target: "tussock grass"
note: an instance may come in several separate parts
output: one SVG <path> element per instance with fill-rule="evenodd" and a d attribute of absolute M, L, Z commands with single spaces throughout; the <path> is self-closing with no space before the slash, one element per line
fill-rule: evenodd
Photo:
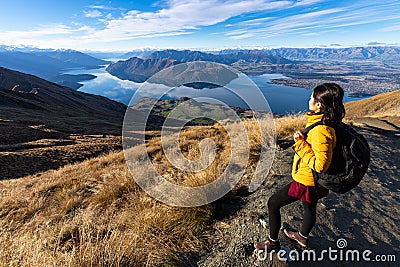
<path fill-rule="evenodd" d="M 125 164 L 123 153 L 119 152 L 93 159 L 74 165 L 70 165 L 55 171 L 49 171 L 40 175 L 27 177 L 18 180 L 1 182 L 0 221 L 0 266 L 50 266 L 55 265 L 92 266 L 154 266 L 166 261 L 180 263 L 202 248 L 210 234 L 209 221 L 212 214 L 209 206 L 187 209 L 171 207 L 158 202 L 147 195 L 136 185 Z"/>
<path fill-rule="evenodd" d="M 209 205 L 190 208 L 181 208 L 168 206 L 153 199 L 140 189 L 127 168 L 123 152 L 112 152 L 102 156 L 71 165 L 15 180 L 0 181 L 0 266 L 176 266 L 193 264 L 196 253 L 206 248 L 212 234 L 212 224 L 213 208 Z M 225 125 L 216 124 L 212 126 L 202 126 L 190 127 L 179 134 L 178 145 L 185 157 L 194 160 L 199 160 L 199 166 L 209 161 L 203 159 L 204 151 L 215 151 L 214 158 L 208 167 L 198 172 L 183 171 L 175 167 L 168 161 L 162 148 L 160 138 L 152 138 L 146 145 L 146 149 L 153 163 L 164 177 L 177 184 L 188 186 L 196 186 L 206 184 L 216 179 L 226 167 L 231 157 L 232 149 L 226 129 L 239 132 L 240 127 L 235 124 Z M 243 141 L 249 143 L 250 155 L 247 162 L 246 177 L 251 176 L 263 145 L 261 135 L 262 131 L 272 134 L 273 125 L 266 124 L 259 128 L 254 120 L 244 121 L 249 139 Z M 277 136 L 284 136 L 297 129 L 302 120 L 299 116 L 277 119 Z M 143 155 L 136 154 L 137 165 L 143 160 Z M 201 141 L 207 138 L 213 141 L 202 146 Z M 166 145 L 174 149 L 172 143 Z"/>
<path fill-rule="evenodd" d="M 275 123 L 277 139 L 280 139 L 288 137 L 292 135 L 298 130 L 300 130 L 304 128 L 307 120 L 304 114 L 298 113 L 297 114 L 293 114 L 278 118 L 275 119 Z"/>
<path fill-rule="evenodd" d="M 179 135 L 172 135 L 165 138 L 164 147 L 168 152 L 169 158 L 165 157 L 165 152 L 162 148 L 162 144 L 161 139 L 154 139 L 149 141 L 146 147 L 147 151 L 154 165 L 159 173 L 171 182 L 183 186 L 198 186 L 207 184 L 213 181 L 223 173 L 229 161 L 231 151 L 229 139 L 226 131 L 221 125 L 217 124 L 213 126 L 194 126 L 179 133 Z M 182 155 L 184 158 L 196 162 L 193 165 L 193 170 L 203 170 L 196 172 L 177 168 L 176 165 L 183 166 Z M 205 144 L 201 145 L 201 141 L 208 138 L 213 141 Z M 213 159 L 212 154 L 216 156 Z M 178 141 L 177 145 L 174 141 Z"/>

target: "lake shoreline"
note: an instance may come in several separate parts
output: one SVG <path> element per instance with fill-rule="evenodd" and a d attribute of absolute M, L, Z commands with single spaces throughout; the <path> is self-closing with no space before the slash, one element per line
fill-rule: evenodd
<path fill-rule="evenodd" d="M 306 88 L 297 86 L 289 86 L 276 84 L 276 80 L 293 80 L 282 74 L 262 74 L 254 76 L 247 76 L 255 83 L 266 99 L 269 104 L 271 112 L 275 114 L 292 114 L 306 111 L 308 99 L 310 94 L 310 90 Z M 109 73 L 105 70 L 107 66 L 102 66 L 101 68 L 89 70 L 85 69 L 80 69 L 70 70 L 63 74 L 74 75 L 78 75 L 87 74 L 97 76 L 94 79 L 83 81 L 81 86 L 78 90 L 84 92 L 104 96 L 108 98 L 128 105 L 136 92 L 143 84 L 117 78 Z M 177 99 L 185 96 L 190 98 L 203 97 L 205 96 L 221 100 L 230 106 L 235 106 L 245 108 L 240 97 L 234 96 L 228 89 L 220 90 L 221 88 L 194 90 L 181 87 L 177 87 L 169 91 L 167 97 L 173 99 Z M 361 99 L 365 97 L 352 97 L 346 93 L 345 101 L 351 101 Z M 147 96 L 152 97 L 156 91 L 157 85 L 155 85 L 153 90 L 149 91 Z"/>

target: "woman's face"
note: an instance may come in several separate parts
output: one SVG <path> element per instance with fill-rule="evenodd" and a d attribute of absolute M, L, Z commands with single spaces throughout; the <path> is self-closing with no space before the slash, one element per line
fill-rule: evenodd
<path fill-rule="evenodd" d="M 316 102 L 314 98 L 313 97 L 313 92 L 310 97 L 309 104 L 309 110 L 314 111 L 316 113 L 320 112 L 321 104 L 320 102 Z"/>

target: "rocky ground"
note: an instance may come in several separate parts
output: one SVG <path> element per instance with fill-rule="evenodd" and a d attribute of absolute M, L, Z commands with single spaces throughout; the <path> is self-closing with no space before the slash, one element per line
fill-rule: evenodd
<path fill-rule="evenodd" d="M 317 207 L 317 222 L 309 238 L 309 247 L 305 250 L 311 250 L 315 252 L 318 260 L 323 254 L 323 260 L 307 261 L 308 254 L 304 254 L 306 261 L 280 261 L 275 253 L 272 257 L 263 253 L 257 255 L 253 248 L 253 243 L 265 239 L 268 231 L 267 199 L 279 188 L 291 181 L 290 173 L 293 153 L 290 147 L 292 141 L 282 141 L 277 151 L 271 174 L 259 189 L 252 193 L 247 193 L 239 190 L 237 194 L 228 196 L 216 205 L 218 215 L 215 224 L 215 236 L 209 252 L 201 256 L 197 266 L 378 266 L 398 266 L 400 259 L 400 228 L 398 228 L 400 196 L 399 170 L 400 134 L 398 130 L 386 130 L 370 126 L 357 129 L 368 139 L 371 149 L 371 164 L 366 176 L 358 187 L 343 195 L 332 193 L 320 201 Z M 302 218 L 302 207 L 301 202 L 296 202 L 281 209 L 283 226 L 297 230 L 300 226 Z M 296 250 L 302 258 L 302 249 L 295 243 L 286 238 L 281 231 L 279 238 L 287 256 L 291 250 Z M 378 262 L 374 259 L 378 254 L 381 260 L 394 255 L 396 262 Z M 353 261 L 349 250 L 359 250 L 360 261 Z M 369 249 L 372 253 L 366 256 L 375 261 L 367 262 L 362 259 L 362 252 Z M 322 254 L 322 250 L 328 250 L 332 249 L 331 255 L 339 257 L 336 261 L 332 261 L 328 253 Z"/>

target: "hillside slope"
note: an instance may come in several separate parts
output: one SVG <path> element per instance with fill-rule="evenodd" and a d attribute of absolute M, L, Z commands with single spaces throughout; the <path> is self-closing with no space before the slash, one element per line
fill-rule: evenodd
<path fill-rule="evenodd" d="M 43 125 L 47 128 L 66 134 L 79 133 L 99 133 L 106 132 L 119 133 L 126 107 L 125 105 L 108 99 L 104 97 L 81 92 L 55 84 L 34 76 L 10 70 L 4 68 L 0 68 L 0 117 L 2 120 L 2 124 L 17 125 L 26 125 L 26 127 L 37 125 Z M 20 133 L 18 136 L 10 135 L 4 136 L 4 132 L 2 128 L 2 136 L 0 136 L 0 144 L 20 142 L 21 138 L 30 141 L 34 140 L 33 136 L 22 137 Z"/>
<path fill-rule="evenodd" d="M 210 225 L 212 211 L 209 205 L 191 208 L 183 208 L 168 206 L 150 197 L 138 187 L 127 167 L 123 151 L 108 154 L 76 164 L 71 164 L 57 170 L 52 170 L 23 178 L 0 182 L 0 266 L 15 262 L 15 266 L 50 266 L 54 265 L 71 266 L 150 266 L 185 266 L 195 262 L 198 251 L 204 248 L 212 233 Z M 203 171 L 192 175 L 169 167 L 159 139 L 148 142 L 146 146 L 149 154 L 163 175 L 168 176 L 174 182 L 188 186 L 193 186 L 198 183 L 208 183 L 223 171 L 224 164 L 217 163 Z M 209 137 L 217 142 L 222 157 L 230 153 L 230 147 L 225 142 L 226 134 L 218 127 L 198 127 L 182 133 L 181 143 L 184 148 L 186 157 L 195 158 L 197 150 L 188 148 L 198 145 L 199 136 Z M 137 164 L 143 164 L 143 153 L 133 147 L 132 151 L 137 157 Z"/>
<path fill-rule="evenodd" d="M 251 194 L 241 186 L 211 205 L 192 208 L 178 208 L 165 205 L 147 195 L 137 186 L 129 172 L 122 152 L 112 153 L 80 163 L 15 180 L 0 181 L 0 266 L 14 261 L 18 266 L 47 266 L 57 264 L 75 266 L 205 266 L 287 266 L 286 262 L 279 261 L 276 257 L 271 260 L 259 260 L 253 250 L 252 243 L 265 238 L 267 219 L 266 207 L 268 197 L 276 190 L 291 180 L 290 173 L 293 151 L 283 146 L 289 140 L 281 140 L 283 145 L 277 148 L 272 170 L 259 189 Z M 318 206 L 317 224 L 313 230 L 310 239 L 310 248 L 319 253 L 329 247 L 336 249 L 336 241 L 340 238 L 346 238 L 349 248 L 361 250 L 369 249 L 375 254 L 400 256 L 399 244 L 400 234 L 397 225 L 399 218 L 400 192 L 398 170 L 400 149 L 398 139 L 394 132 L 364 128 L 359 130 L 366 136 L 372 151 L 372 161 L 367 175 L 358 188 L 344 195 L 329 194 Z M 156 138 L 146 144 L 148 153 L 161 173 L 176 183 L 192 186 L 215 179 L 224 168 L 224 164 L 213 164 L 212 168 L 192 175 L 171 168 L 163 155 L 160 140 Z M 220 149 L 222 161 L 226 161 L 231 153 L 226 141 L 227 135 L 218 126 L 197 127 L 190 127 L 181 133 L 180 145 L 188 158 L 196 158 L 198 142 L 203 138 L 213 138 Z M 301 223 L 302 213 L 301 203 L 295 203 L 282 210 L 285 226 L 295 228 Z M 343 266 L 344 262 L 332 262 L 326 259 L 322 262 L 291 262 L 288 266 Z M 301 251 L 298 246 L 280 235 L 283 248 Z M 280 135 L 289 128 L 279 124 L 281 117 L 278 121 Z M 136 155 L 139 163 L 143 156 L 139 151 Z M 292 122 L 298 127 L 299 118 L 294 118 Z M 392 261 L 384 266 L 396 266 Z M 258 143 L 252 140 L 255 149 Z M 251 167 L 246 174 L 251 175 Z"/>
<path fill-rule="evenodd" d="M 345 104 L 346 110 L 346 115 L 351 118 L 358 117 L 375 117 L 396 116 L 400 116 L 400 90 L 392 92 L 377 95 L 370 98 L 365 99 L 357 101 L 348 102 Z"/>
<path fill-rule="evenodd" d="M 249 193 L 244 186 L 238 187 L 212 205 L 192 208 L 179 208 L 165 205 L 147 195 L 137 185 L 128 169 L 122 152 L 114 152 L 55 170 L 50 170 L 14 180 L 0 181 L 0 266 L 50 266 L 54 265 L 83 266 L 257 266 L 284 266 L 288 264 L 275 258 L 271 261 L 259 260 L 253 250 L 252 243 L 264 238 L 267 232 L 266 207 L 268 197 L 276 190 L 291 180 L 290 175 L 293 152 L 290 147 L 292 132 L 305 125 L 302 118 L 294 117 L 290 123 L 282 125 L 287 118 L 277 118 L 275 122 L 280 145 L 277 149 L 271 172 L 257 191 Z M 336 240 L 345 237 L 351 249 L 363 250 L 369 249 L 375 254 L 400 256 L 400 232 L 397 226 L 399 218 L 400 191 L 398 170 L 400 149 L 399 132 L 366 127 L 356 129 L 365 135 L 371 147 L 372 159 L 367 175 L 358 187 L 345 195 L 329 194 L 318 206 L 317 224 L 310 238 L 310 247 L 319 253 L 324 249 L 336 248 Z M 74 130 L 78 132 L 92 132 L 98 129 L 89 125 L 94 107 L 82 101 L 81 116 L 68 109 L 68 97 L 86 99 L 87 94 L 70 95 L 68 90 L 53 84 L 48 90 L 35 89 L 37 85 L 48 85 L 46 81 L 3 69 L 0 77 L 29 78 L 27 83 L 21 84 L 21 91 L 14 85 L 11 90 L 2 88 L 6 101 L 1 106 L 1 132 L 14 128 L 16 122 L 27 129 L 37 130 L 43 133 L 66 133 L 60 131 L 70 129 L 65 123 L 86 122 L 88 128 Z M 157 169 L 169 180 L 180 185 L 193 186 L 211 182 L 223 172 L 232 152 L 227 133 L 220 125 L 187 127 L 179 135 L 179 145 L 185 157 L 196 160 L 200 153 L 199 142 L 205 138 L 212 138 L 218 148 L 218 155 L 211 165 L 201 172 L 191 173 L 171 167 L 163 151 L 158 131 L 145 144 L 147 152 Z M 249 119 L 246 128 L 250 128 L 249 140 L 251 152 L 245 176 L 250 178 L 260 154 L 259 133 Z M 284 226 L 296 228 L 301 223 L 302 213 L 301 203 L 295 203 L 282 210 Z M 146 153 L 131 148 L 137 160 L 134 164 L 141 166 Z M 299 247 L 280 235 L 283 247 L 300 251 Z M 27 112 L 51 118 L 50 122 L 30 119 Z M 45 95 L 63 107 L 58 109 L 50 102 L 48 109 L 40 100 L 45 100 Z M 107 123 L 107 106 L 95 118 Z M 35 155 L 34 160 L 49 160 L 49 155 Z M 333 262 L 326 260 L 321 264 L 343 266 L 342 262 Z M 308 262 L 292 263 L 295 266 L 313 266 Z M 58 123 L 64 127 L 54 131 L 58 126 L 52 119 L 66 120 Z M 62 112 L 65 108 L 62 118 L 48 111 Z M 1 84 L 10 89 L 12 84 L 7 80 Z M 75 157 L 79 151 L 71 150 L 71 157 Z M 3 118 L 3 111 L 8 112 L 9 118 Z M 19 110 L 23 110 L 23 118 L 18 114 Z M 12 161 L 11 168 L 19 168 Z M 386 266 L 397 266 L 390 261 Z M 30 132 L 26 138 L 33 136 Z"/>
<path fill-rule="evenodd" d="M 81 92 L 49 82 L 34 76 L 6 69 L 0 67 L 0 170 L 1 168 L 0 179 L 6 179 L 15 178 L 45 170 L 57 168 L 66 164 L 76 162 L 114 150 L 121 149 L 121 138 L 115 137 L 121 135 L 122 123 L 126 108 L 123 104 L 98 96 Z"/>
<path fill-rule="evenodd" d="M 310 235 L 308 249 L 314 251 L 319 259 L 323 255 L 322 250 L 338 249 L 336 241 L 343 237 L 347 243 L 347 247 L 342 250 L 344 256 L 347 250 L 357 250 L 361 253 L 367 249 L 373 252 L 369 258 L 373 259 L 377 255 L 394 255 L 397 262 L 400 257 L 400 231 L 398 225 L 400 210 L 400 178 L 398 168 L 400 164 L 400 151 L 399 132 L 380 130 L 372 128 L 357 129 L 365 136 L 371 148 L 371 162 L 367 174 L 358 187 L 343 195 L 332 193 L 320 201 L 317 207 L 317 222 Z M 377 266 L 376 262 L 356 261 L 331 261 L 325 252 L 323 260 L 315 261 L 285 262 L 278 259 L 275 253 L 271 260 L 268 255 L 262 254 L 259 258 L 253 248 L 253 243 L 258 242 L 265 239 L 268 233 L 268 216 L 267 201 L 274 192 L 291 181 L 291 167 L 294 153 L 291 147 L 283 148 L 277 150 L 271 173 L 262 186 L 252 194 L 245 194 L 239 195 L 233 200 L 227 200 L 220 205 L 221 211 L 220 219 L 215 223 L 216 231 L 210 253 L 204 254 L 198 265 L 202 267 L 213 266 L 217 267 L 230 266 L 235 267 L 246 266 Z M 301 202 L 296 202 L 281 209 L 283 227 L 294 230 L 299 229 L 303 216 L 303 207 Z M 298 245 L 287 238 L 280 232 L 279 237 L 282 246 L 288 254 L 292 249 L 301 254 L 302 249 Z M 382 266 L 399 266 L 395 261 L 390 262 L 381 262 Z"/>
<path fill-rule="evenodd" d="M 365 99 L 357 101 L 349 102 L 345 103 L 346 113 L 346 117 L 354 122 L 385 129 L 390 130 L 400 130 L 400 90 L 397 91 L 381 94 Z"/>

